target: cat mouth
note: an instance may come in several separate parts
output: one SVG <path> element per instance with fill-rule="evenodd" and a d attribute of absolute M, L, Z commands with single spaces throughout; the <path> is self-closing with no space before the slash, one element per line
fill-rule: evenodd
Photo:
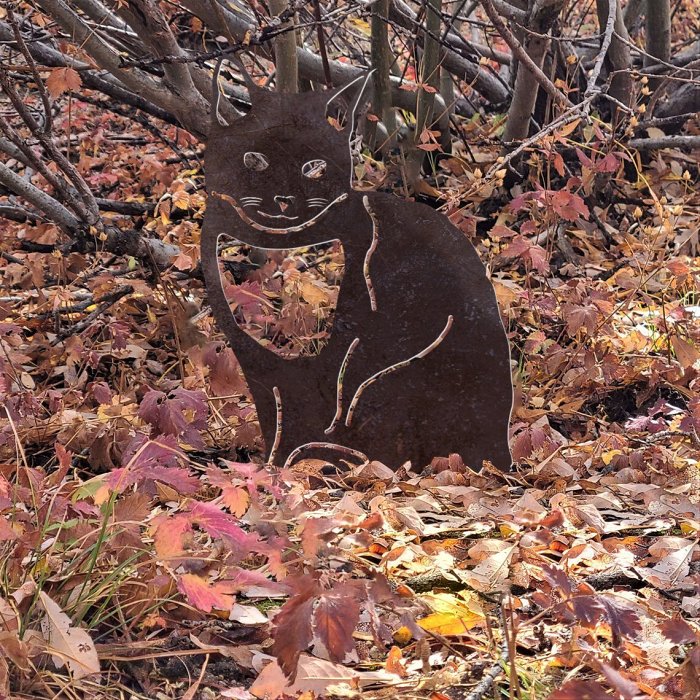
<path fill-rule="evenodd" d="M 273 215 L 257 209 L 256 213 L 259 215 L 269 219 L 283 220 L 294 221 L 300 218 L 297 216 L 288 216 L 283 214 L 279 214 Z"/>
<path fill-rule="evenodd" d="M 345 192 L 332 201 L 320 211 L 311 218 L 296 225 L 292 225 L 282 228 L 271 227 L 267 225 L 254 221 L 245 211 L 243 207 L 234 198 L 229 195 L 213 191 L 212 196 L 219 198 L 231 205 L 244 223 L 256 230 L 262 232 L 276 234 L 288 234 L 298 232 L 306 229 L 314 225 L 334 206 L 346 200 L 349 195 Z M 291 223 L 300 217 L 290 217 L 283 214 L 271 215 L 258 210 L 257 214 L 273 220 L 287 220 Z"/>

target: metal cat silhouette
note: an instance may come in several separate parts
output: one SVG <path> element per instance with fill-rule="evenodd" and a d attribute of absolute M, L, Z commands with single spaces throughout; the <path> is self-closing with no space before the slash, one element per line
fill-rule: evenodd
<path fill-rule="evenodd" d="M 447 218 L 424 204 L 404 201 L 389 193 L 363 193 L 352 189 L 352 163 L 347 134 L 330 124 L 325 114 L 333 93 L 326 90 L 287 95 L 250 86 L 252 110 L 228 126 L 214 120 L 204 156 L 208 201 L 202 232 L 202 266 L 213 314 L 239 360 L 255 403 L 270 464 L 288 465 L 303 457 L 368 456 L 396 469 L 409 459 L 414 467 L 426 466 L 433 457 L 457 453 L 475 470 L 487 459 L 502 470 L 510 467 L 508 428 L 512 399 L 509 347 L 492 286 L 473 246 Z M 340 239 L 345 254 L 345 268 L 329 340 L 318 355 L 286 359 L 265 348 L 238 326 L 229 306 L 219 266 L 218 243 L 222 235 L 252 246 L 269 249 L 299 248 Z"/>

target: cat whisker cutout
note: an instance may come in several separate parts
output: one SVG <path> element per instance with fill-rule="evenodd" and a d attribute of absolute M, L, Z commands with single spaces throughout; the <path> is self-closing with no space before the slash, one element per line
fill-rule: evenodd
<path fill-rule="evenodd" d="M 316 224 L 333 206 L 346 200 L 349 195 L 345 192 L 332 201 L 322 210 L 309 219 L 300 224 L 283 228 L 275 228 L 253 221 L 243 209 L 236 199 L 226 194 L 212 191 L 212 196 L 220 199 L 231 205 L 237 213 L 243 222 L 255 230 L 262 232 L 274 234 L 287 234 L 302 231 Z"/>
<path fill-rule="evenodd" d="M 350 427 L 356 407 L 361 395 L 367 387 L 382 377 L 425 357 L 439 346 L 443 341 L 451 329 L 454 319 L 452 315 L 449 315 L 445 327 L 433 342 L 425 348 L 413 356 L 407 359 L 394 364 L 379 371 L 374 374 L 362 383 L 357 389 L 349 407 L 345 421 L 346 427 Z"/>

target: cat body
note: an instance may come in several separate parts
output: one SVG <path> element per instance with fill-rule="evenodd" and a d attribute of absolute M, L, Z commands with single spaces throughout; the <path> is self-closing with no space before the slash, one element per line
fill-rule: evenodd
<path fill-rule="evenodd" d="M 202 239 L 202 263 L 212 308 L 240 363 L 255 402 L 270 461 L 282 465 L 304 445 L 315 445 L 307 454 L 328 456 L 318 443 L 339 445 L 396 468 L 409 459 L 418 468 L 435 457 L 458 453 L 469 466 L 479 468 L 485 458 L 504 469 L 511 464 L 507 435 L 512 399 L 509 352 L 492 285 L 471 243 L 443 216 L 424 204 L 403 201 L 390 194 L 356 192 L 349 185 L 350 162 L 346 139 L 325 121 L 320 104 L 299 101 L 300 96 L 257 96 L 267 108 L 259 108 L 254 98 L 252 127 L 214 129 L 205 157 L 209 197 Z M 295 248 L 337 239 L 342 242 L 346 264 L 329 339 L 318 355 L 285 359 L 264 348 L 237 325 L 226 300 L 218 266 L 217 239 L 222 234 L 262 248 Z M 312 171 L 322 161 L 323 172 L 310 178 L 298 175 Z"/>

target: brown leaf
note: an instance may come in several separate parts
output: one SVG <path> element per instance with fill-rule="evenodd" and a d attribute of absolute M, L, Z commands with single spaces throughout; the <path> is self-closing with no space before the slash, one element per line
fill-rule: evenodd
<path fill-rule="evenodd" d="M 82 80 L 78 72 L 72 68 L 69 67 L 53 68 L 50 75 L 46 81 L 46 86 L 50 95 L 55 98 L 66 92 L 73 92 L 78 91 L 82 84 Z"/>
<path fill-rule="evenodd" d="M 54 664 L 60 668 L 67 665 L 76 680 L 100 672 L 100 665 L 94 643 L 86 630 L 73 626 L 71 620 L 51 598 L 45 592 L 39 591 L 39 598 L 46 615 L 42 622 L 42 631 Z"/>

